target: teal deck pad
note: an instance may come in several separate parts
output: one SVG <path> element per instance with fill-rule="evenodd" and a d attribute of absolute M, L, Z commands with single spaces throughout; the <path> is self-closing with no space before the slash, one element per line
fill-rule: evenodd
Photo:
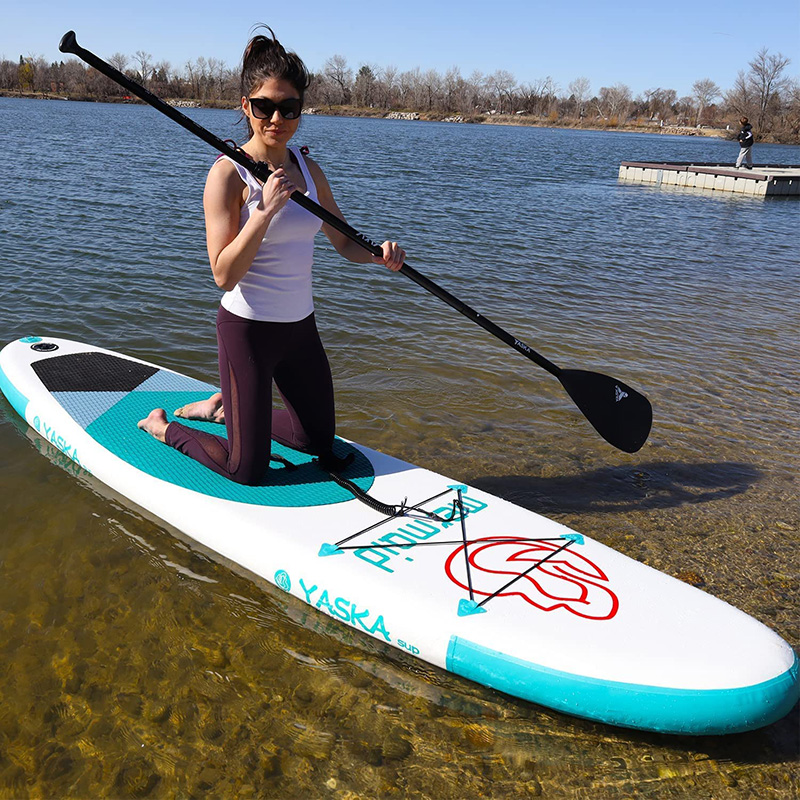
<path fill-rule="evenodd" d="M 153 408 L 165 407 L 169 420 L 174 420 L 174 409 L 205 398 L 219 390 L 212 385 L 196 379 L 104 353 L 80 353 L 44 360 L 32 366 L 59 403 L 92 438 L 105 448 L 141 471 L 172 484 L 214 497 L 244 503 L 276 507 L 310 507 L 345 502 L 353 499 L 352 494 L 339 486 L 309 456 L 273 441 L 272 454 L 297 466 L 290 470 L 276 461 L 265 476 L 264 485 L 243 486 L 217 474 L 138 429 L 137 425 Z M 367 492 L 375 480 L 371 462 L 351 445 L 336 439 L 334 453 L 341 458 L 352 452 L 356 458 L 343 475 Z M 225 425 L 180 419 L 180 423 L 225 437 Z"/>
<path fill-rule="evenodd" d="M 55 398 L 95 441 L 137 469 L 169 483 L 207 495 L 237 502 L 275 507 L 311 507 L 345 502 L 353 499 L 353 495 L 340 487 L 309 456 L 273 441 L 272 454 L 297 465 L 293 471 L 274 462 L 261 486 L 242 486 L 215 473 L 137 428 L 137 422 L 155 408 L 166 408 L 169 420 L 174 420 L 173 410 L 186 404 L 207 398 L 214 387 L 173 373 L 162 373 L 162 377 L 155 375 L 145 383 L 152 385 L 179 385 L 199 387 L 202 391 L 143 391 L 144 384 L 130 393 L 108 392 L 54 392 Z M 351 451 L 357 457 L 343 474 L 366 492 L 375 481 L 371 462 L 359 450 L 338 439 L 334 446 L 334 453 L 341 458 Z M 181 423 L 225 437 L 225 425 L 180 419 Z"/>
<path fill-rule="evenodd" d="M 186 404 L 208 398 L 208 392 L 154 392 L 132 391 L 86 427 L 87 433 L 101 445 L 135 467 L 164 481 L 208 495 L 237 502 L 278 507 L 309 507 L 343 502 L 353 499 L 352 494 L 341 488 L 307 455 L 273 442 L 272 453 L 298 466 L 294 471 L 274 464 L 265 477 L 265 486 L 243 486 L 221 476 L 153 438 L 137 427 L 137 422 L 155 408 L 162 407 L 168 410 L 168 419 L 174 420 L 173 410 Z M 338 439 L 333 450 L 341 457 L 352 450 L 357 458 L 344 474 L 367 492 L 375 479 L 371 464 L 357 449 Z M 225 425 L 180 419 L 181 423 L 218 435 L 225 435 Z"/>

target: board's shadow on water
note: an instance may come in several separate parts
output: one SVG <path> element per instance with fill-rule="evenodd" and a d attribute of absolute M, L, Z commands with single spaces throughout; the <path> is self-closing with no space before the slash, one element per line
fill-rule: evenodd
<path fill-rule="evenodd" d="M 526 476 L 485 476 L 474 479 L 472 485 L 497 495 L 528 509 L 542 514 L 592 512 L 616 513 L 662 509 L 723 499 L 744 493 L 760 479 L 761 472 L 751 465 L 737 462 L 706 462 L 692 463 L 663 461 L 644 464 L 606 467 L 576 475 L 548 477 Z"/>

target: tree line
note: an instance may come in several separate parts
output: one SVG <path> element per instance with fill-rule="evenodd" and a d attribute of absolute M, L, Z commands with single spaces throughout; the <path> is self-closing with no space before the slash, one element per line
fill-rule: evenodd
<path fill-rule="evenodd" d="M 467 121 L 482 121 L 488 116 L 516 115 L 526 122 L 611 127 L 630 125 L 702 126 L 719 127 L 736 123 L 743 114 L 754 124 L 759 140 L 800 142 L 800 82 L 786 73 L 791 60 L 764 47 L 738 74 L 732 87 L 724 90 L 708 77 L 696 80 L 689 95 L 679 96 L 673 88 L 653 87 L 635 96 L 628 85 L 619 83 L 593 90 L 589 79 L 581 76 L 561 88 L 549 76 L 520 84 L 506 69 L 486 74 L 476 71 L 465 78 L 456 66 L 444 72 L 417 68 L 408 70 L 364 64 L 353 70 L 343 55 L 332 55 L 312 78 L 305 105 L 326 113 L 369 113 L 377 115 L 398 110 L 416 112 L 433 119 L 457 116 Z M 238 72 L 215 58 L 199 58 L 176 70 L 168 61 L 155 62 L 150 54 L 139 50 L 131 57 L 116 52 L 107 61 L 161 97 L 215 106 L 238 106 L 240 100 Z M 20 57 L 18 62 L 0 59 L 0 93 L 67 97 L 78 99 L 113 101 L 125 100 L 126 90 L 76 59 L 49 63 L 41 56 Z"/>

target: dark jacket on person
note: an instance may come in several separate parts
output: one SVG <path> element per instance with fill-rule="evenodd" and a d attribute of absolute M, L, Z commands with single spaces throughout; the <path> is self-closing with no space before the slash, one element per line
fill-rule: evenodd
<path fill-rule="evenodd" d="M 754 136 L 752 132 L 752 125 L 746 122 L 742 127 L 737 137 L 741 147 L 743 148 L 752 146 L 754 142 Z"/>

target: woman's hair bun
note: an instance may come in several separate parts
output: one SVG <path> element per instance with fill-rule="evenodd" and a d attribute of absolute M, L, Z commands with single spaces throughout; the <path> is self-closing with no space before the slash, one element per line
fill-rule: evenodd
<path fill-rule="evenodd" d="M 252 90 L 269 78 L 276 78 L 286 80 L 298 91 L 301 100 L 310 83 L 310 76 L 304 63 L 297 54 L 286 50 L 276 37 L 272 29 L 266 25 L 260 25 L 254 30 L 263 29 L 270 35 L 258 33 L 251 38 L 246 47 L 242 59 L 241 86 L 242 96 L 249 96 Z"/>
<path fill-rule="evenodd" d="M 264 52 L 275 48 L 285 52 L 285 50 L 277 39 L 272 29 L 268 26 L 264 25 L 260 25 L 255 29 L 262 28 L 269 32 L 270 36 L 259 34 L 253 36 L 248 43 L 243 54 L 243 66 L 246 66 L 247 62 L 254 58 L 259 58 Z"/>

